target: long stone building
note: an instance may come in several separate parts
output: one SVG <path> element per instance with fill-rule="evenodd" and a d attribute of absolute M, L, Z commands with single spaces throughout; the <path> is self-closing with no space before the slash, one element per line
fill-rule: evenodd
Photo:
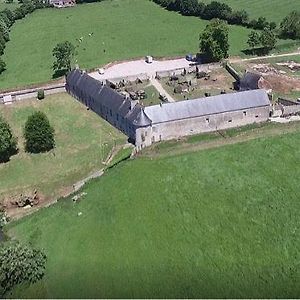
<path fill-rule="evenodd" d="M 240 92 L 190 100 L 144 107 L 135 101 L 128 99 L 114 90 L 96 80 L 80 70 L 77 69 L 70 72 L 66 81 L 66 88 L 68 92 L 92 110 L 128 136 L 130 141 L 136 145 L 137 151 L 156 142 L 166 140 L 174 139 L 185 136 L 237 127 L 253 123 L 264 122 L 268 120 L 270 112 L 270 102 L 266 91 L 262 90 L 253 90 Z"/>

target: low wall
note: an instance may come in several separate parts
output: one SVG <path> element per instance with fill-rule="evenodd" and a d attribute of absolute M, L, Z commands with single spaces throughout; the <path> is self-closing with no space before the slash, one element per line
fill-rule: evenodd
<path fill-rule="evenodd" d="M 115 78 L 111 78 L 103 81 L 103 83 L 110 82 L 114 83 L 115 84 L 123 81 L 128 82 L 133 82 L 139 79 L 143 81 L 149 80 L 151 78 L 146 73 L 142 73 L 142 74 L 135 75 L 122 77 Z"/>
<path fill-rule="evenodd" d="M 0 94 L 0 104 L 7 104 L 12 102 L 26 100 L 24 99 L 36 98 L 38 90 L 44 90 L 45 95 L 49 95 L 54 94 L 65 92 L 65 83 L 61 83 L 59 84 L 55 84 L 55 85 L 36 88 L 23 90 L 8 92 L 10 93 L 4 93 Z"/>
<path fill-rule="evenodd" d="M 217 69 L 221 67 L 220 64 L 216 63 L 213 64 L 194 65 L 184 68 L 179 68 L 171 70 L 165 71 L 160 71 L 156 72 L 156 76 L 159 77 L 163 78 L 164 77 L 169 77 L 173 75 L 181 75 L 184 71 L 185 69 L 186 73 L 192 73 L 197 71 L 197 68 L 199 72 L 208 72 L 208 71 Z"/>

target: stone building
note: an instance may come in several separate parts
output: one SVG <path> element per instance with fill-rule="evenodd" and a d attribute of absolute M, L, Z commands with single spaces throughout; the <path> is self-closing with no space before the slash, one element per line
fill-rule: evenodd
<path fill-rule="evenodd" d="M 73 70 L 67 77 L 66 87 L 67 91 L 114 126 L 125 133 L 136 146 L 137 151 L 156 142 L 166 140 L 174 139 L 185 136 L 207 132 L 222 130 L 254 123 L 264 122 L 268 120 L 270 112 L 270 102 L 267 94 L 265 90 L 252 90 L 197 99 L 144 107 L 137 102 L 127 99 L 114 90 L 106 86 L 79 70 Z"/>

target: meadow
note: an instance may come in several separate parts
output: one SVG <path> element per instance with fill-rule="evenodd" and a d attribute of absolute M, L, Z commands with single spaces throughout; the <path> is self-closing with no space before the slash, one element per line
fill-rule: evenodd
<path fill-rule="evenodd" d="M 116 0 L 82 5 L 67 9 L 44 9 L 35 12 L 21 20 L 16 22 L 11 31 L 10 40 L 7 44 L 3 58 L 7 65 L 7 69 L 0 77 L 0 89 L 8 88 L 49 81 L 53 74 L 52 66 L 53 62 L 52 50 L 57 43 L 68 40 L 77 46 L 76 61 L 81 68 L 94 68 L 105 64 L 109 62 L 129 59 L 151 55 L 156 57 L 177 56 L 182 56 L 188 53 L 194 53 L 198 52 L 199 35 L 208 22 L 195 17 L 184 17 L 175 12 L 166 11 L 151 1 L 145 0 Z M 230 55 L 242 55 L 241 51 L 247 48 L 246 42 L 249 30 L 236 26 L 230 26 Z M 295 46 L 289 41 L 280 41 L 280 50 Z M 83 36 L 82 44 L 76 41 Z M 94 33 L 90 38 L 89 33 Z"/>
<path fill-rule="evenodd" d="M 36 189 L 47 200 L 55 198 L 71 188 L 74 183 L 83 178 L 93 171 L 100 170 L 103 166 L 102 161 L 105 160 L 114 144 L 122 143 L 126 141 L 126 137 L 95 114 L 86 110 L 86 108 L 67 94 L 57 94 L 59 95 L 48 96 L 42 101 L 34 100 L 30 100 L 8 106 L 0 106 L 0 113 L 10 124 L 14 134 L 18 139 L 19 153 L 11 157 L 10 162 L 0 164 L 0 199 L 5 196 L 23 194 L 27 192 L 30 194 Z M 55 149 L 47 153 L 39 154 L 29 154 L 24 151 L 23 129 L 28 116 L 37 110 L 45 112 L 55 130 L 55 137 L 56 145 Z"/>
<path fill-rule="evenodd" d="M 229 5 L 234 9 L 239 10 L 243 9 L 247 11 L 251 18 L 266 17 L 270 21 L 274 21 L 279 24 L 285 16 L 287 16 L 291 11 L 300 9 L 298 0 L 283 0 L 285 1 L 277 0 L 253 0 L 249 1 L 241 0 L 219 0 L 219 2 L 223 2 Z M 209 3 L 212 1 L 210 0 L 201 0 L 202 2 Z"/>
<path fill-rule="evenodd" d="M 144 156 L 124 162 L 111 169 L 102 177 L 91 182 L 82 190 L 88 194 L 78 203 L 73 203 L 70 199 L 61 201 L 50 207 L 9 225 L 6 229 L 10 236 L 44 249 L 48 258 L 46 274 L 43 280 L 31 286 L 18 286 L 9 297 L 60 298 L 296 298 L 300 296 L 299 276 L 300 243 L 299 228 L 299 183 L 300 169 L 296 167 L 300 158 L 300 130 L 293 133 L 256 139 L 248 142 L 169 157 L 149 158 Z"/>

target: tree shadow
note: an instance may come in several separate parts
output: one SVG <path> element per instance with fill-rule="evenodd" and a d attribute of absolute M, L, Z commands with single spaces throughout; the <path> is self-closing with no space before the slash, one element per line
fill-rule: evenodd
<path fill-rule="evenodd" d="M 269 49 L 265 48 L 256 48 L 252 49 L 246 49 L 241 51 L 246 55 L 254 55 L 258 56 L 267 55 L 270 51 Z"/>
<path fill-rule="evenodd" d="M 67 69 L 62 69 L 64 70 L 57 70 L 53 73 L 52 78 L 52 79 L 56 79 L 66 75 L 68 71 Z"/>
<path fill-rule="evenodd" d="M 3 156 L 0 157 L 0 164 L 4 163 L 8 163 L 10 160 L 11 156 L 16 155 L 19 151 L 19 149 L 17 148 L 13 148 L 15 149 L 11 149 L 7 155 Z"/>

